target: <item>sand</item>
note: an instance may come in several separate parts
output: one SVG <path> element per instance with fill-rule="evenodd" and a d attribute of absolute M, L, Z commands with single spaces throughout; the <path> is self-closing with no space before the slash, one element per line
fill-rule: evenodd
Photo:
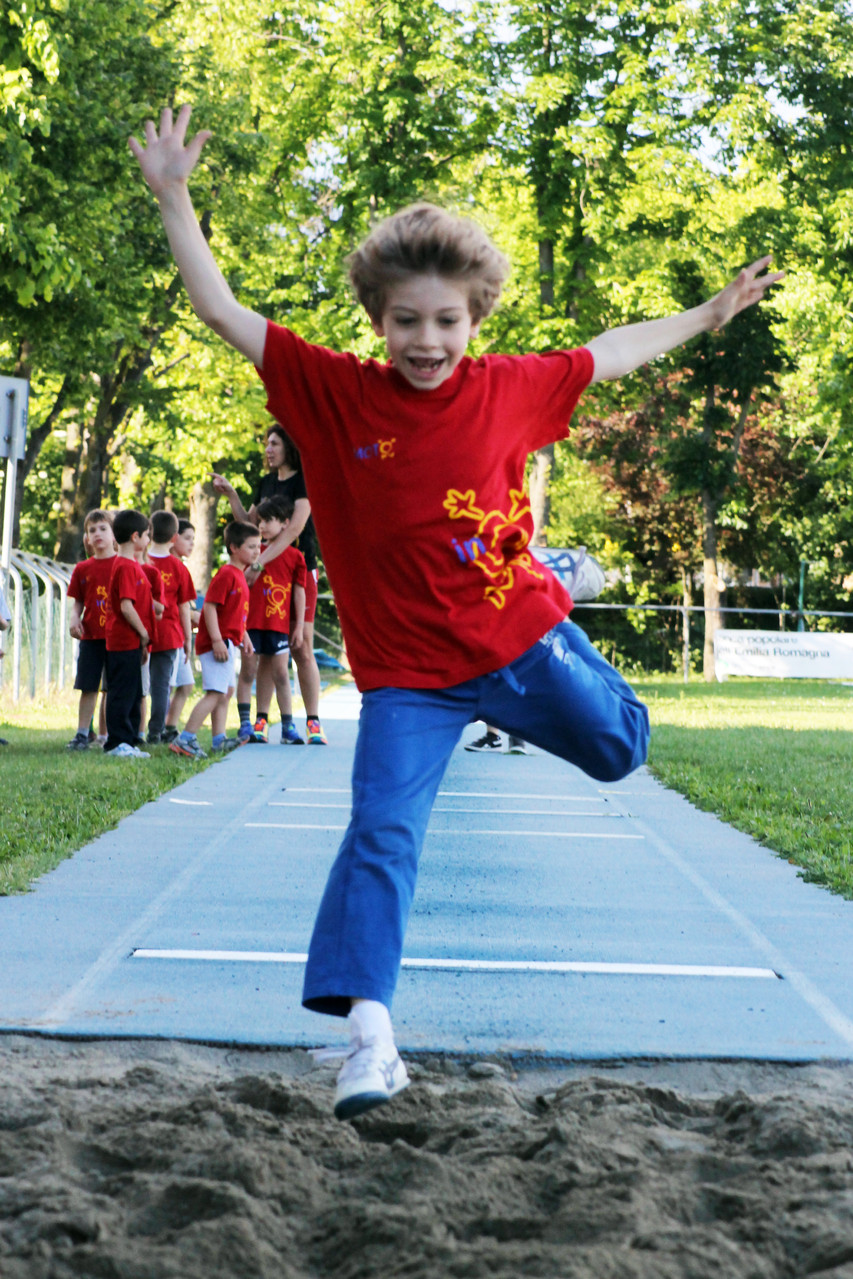
<path fill-rule="evenodd" d="M 853 1279 L 853 1067 L 707 1063 L 549 1066 L 503 1060 L 413 1059 L 411 1088 L 387 1106 L 351 1123 L 337 1123 L 329 1112 L 335 1065 L 317 1066 L 305 1051 L 250 1051 L 151 1041 L 68 1042 L 0 1035 L 0 1276 L 4 1279 L 360 1279 L 367 1276 L 404 1276 L 408 1279 L 494 1279 L 542 1276 L 548 1279 L 768 1279 L 785 1276 Z"/>

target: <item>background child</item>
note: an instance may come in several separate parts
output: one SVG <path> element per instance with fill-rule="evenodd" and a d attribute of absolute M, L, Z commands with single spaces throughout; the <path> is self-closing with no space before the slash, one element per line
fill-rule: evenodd
<path fill-rule="evenodd" d="M 106 626 L 109 583 L 116 551 L 111 517 L 103 510 L 92 510 L 86 516 L 84 522 L 84 536 L 91 553 L 89 558 L 75 565 L 67 593 L 73 602 L 69 628 L 71 636 L 79 642 L 76 674 L 74 688 L 80 691 L 77 732 L 67 745 L 67 749 L 88 750 L 90 730 L 102 681 L 106 658 Z"/>
<path fill-rule="evenodd" d="M 721 327 L 781 277 L 763 273 L 770 259 L 755 262 L 714 298 L 681 314 L 611 330 L 577 350 L 470 358 L 466 348 L 498 301 L 509 264 L 479 226 L 429 205 L 411 206 L 376 226 L 350 260 L 350 280 L 389 359 L 386 364 L 316 347 L 238 303 L 217 266 L 194 212 L 186 183 L 210 134 L 203 131 L 184 147 L 190 109 L 184 106 L 176 120 L 164 109 L 159 132 L 147 121 L 145 146 L 130 144 L 157 199 L 172 250 L 197 315 L 259 368 L 272 416 L 287 424 L 298 448 L 352 669 L 362 693 L 351 820 L 324 891 L 309 949 L 303 988 L 304 1007 L 349 1018 L 350 1050 L 338 1077 L 334 1114 L 345 1119 L 387 1101 L 409 1083 L 395 1046 L 390 1013 L 427 822 L 448 760 L 468 722 L 480 718 L 574 764 L 598 780 L 619 780 L 645 760 L 649 714 L 628 685 L 567 617 L 573 603 L 563 585 L 528 552 L 534 524 L 524 488 L 528 454 L 565 436 L 578 398 L 589 383 L 620 377 L 702 332 Z"/>
<path fill-rule="evenodd" d="M 196 685 L 192 664 L 192 632 L 198 625 L 201 612 L 195 607 L 196 593 L 193 581 L 184 561 L 193 553 L 195 530 L 191 522 L 185 519 L 178 519 L 178 532 L 171 545 L 171 553 L 183 571 L 180 595 L 189 598 L 178 607 L 185 638 L 183 646 L 177 651 L 170 679 L 171 697 L 161 738 L 164 743 L 169 743 L 178 735 L 180 719 L 190 691 Z"/>
<path fill-rule="evenodd" d="M 150 667 L 151 707 L 147 738 L 150 744 L 160 743 L 169 707 L 170 683 L 177 656 L 188 649 L 191 641 L 190 608 L 195 599 L 195 589 L 188 571 L 181 561 L 170 553 L 179 528 L 178 518 L 171 512 L 162 510 L 151 516 L 151 544 L 148 551 L 148 563 L 157 570 L 162 585 L 164 612 L 156 627 L 156 636 L 151 646 Z"/>
<path fill-rule="evenodd" d="M 291 545 L 263 566 L 261 574 L 250 588 L 249 614 L 247 625 L 254 652 L 243 654 L 237 692 L 241 724 L 238 736 L 239 741 L 264 742 L 268 740 L 269 710 L 274 687 L 281 716 L 281 744 L 305 744 L 293 723 L 289 663 L 291 647 L 302 644 L 306 597 L 306 564 L 302 553 Z M 293 500 L 283 497 L 273 497 L 261 501 L 257 507 L 258 529 L 262 540 L 261 552 L 286 529 L 294 509 Z M 252 684 L 256 678 L 257 683 L 255 724 L 251 725 L 249 713 Z"/>
<path fill-rule="evenodd" d="M 190 714 L 186 727 L 169 745 L 169 749 L 178 754 L 196 758 L 207 757 L 198 742 L 197 733 L 207 716 L 211 716 L 213 751 L 226 751 L 238 745 L 238 740 L 226 738 L 227 711 L 235 680 L 234 669 L 237 646 L 249 652 L 252 644 L 245 630 L 250 596 L 244 570 L 255 561 L 260 549 L 260 536 L 255 525 L 235 521 L 226 526 L 224 537 L 230 560 L 218 570 L 206 592 L 198 633 L 196 647 L 202 670 L 203 695 Z"/>
<path fill-rule="evenodd" d="M 144 552 L 137 552 L 136 557 L 151 586 L 154 623 L 151 639 L 142 668 L 142 698 L 140 706 L 140 734 L 136 743 L 141 746 L 145 743 L 145 732 L 147 725 L 151 683 L 151 665 L 150 660 L 151 646 L 156 643 L 159 624 L 165 610 L 163 584 L 158 568 L 148 561 L 148 546 Z"/>
<path fill-rule="evenodd" d="M 137 558 L 144 554 L 150 539 L 148 518 L 137 510 L 121 510 L 114 517 L 113 530 L 118 552 L 113 561 L 108 591 L 108 605 L 106 626 L 107 740 L 104 746 L 105 753 L 117 757 L 148 758 L 148 754 L 138 748 L 142 691 L 142 667 L 148 656 L 148 647 L 154 628 L 153 600 L 149 580 Z"/>

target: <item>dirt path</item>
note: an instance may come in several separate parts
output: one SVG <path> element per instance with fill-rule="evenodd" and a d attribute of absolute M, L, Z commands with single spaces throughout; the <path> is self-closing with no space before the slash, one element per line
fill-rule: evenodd
<path fill-rule="evenodd" d="M 5 1279 L 356 1279 L 399 1275 L 411 1279 L 491 1279 L 542 1276 L 546 1279 L 773 1279 L 784 1276 L 853 1279 L 853 1066 L 801 1067 L 696 1063 L 608 1068 L 514 1069 L 511 1063 L 433 1059 L 414 1062 L 412 1088 L 389 1106 L 348 1125 L 332 1120 L 329 1107 L 334 1066 L 316 1067 L 304 1051 L 251 1052 L 147 1041 L 64 1042 L 9 1036 L 0 1038 L 0 1274 Z"/>

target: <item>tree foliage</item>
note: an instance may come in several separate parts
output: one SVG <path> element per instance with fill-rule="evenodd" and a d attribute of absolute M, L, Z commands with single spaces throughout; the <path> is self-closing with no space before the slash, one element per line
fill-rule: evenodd
<path fill-rule="evenodd" d="M 214 464 L 248 490 L 257 472 L 264 396 L 252 370 L 197 323 L 175 274 L 155 209 L 126 150 L 126 138 L 165 103 L 192 100 L 197 124 L 214 130 L 192 187 L 202 225 L 234 291 L 243 302 L 324 344 L 376 355 L 380 348 L 346 288 L 344 259 L 377 217 L 416 198 L 434 199 L 481 219 L 515 264 L 502 308 L 485 327 L 475 349 L 527 350 L 579 344 L 603 329 L 694 304 L 763 252 L 773 252 L 789 273 L 773 303 L 617 384 L 599 385 L 584 398 L 575 441 L 538 460 L 544 538 L 585 541 L 612 567 L 629 566 L 635 597 L 666 598 L 735 570 L 794 575 L 803 557 L 823 601 L 850 602 L 853 439 L 850 416 L 853 333 L 849 312 L 853 265 L 853 59 L 849 0 L 711 0 L 701 5 L 659 0 L 469 0 L 413 6 L 390 0 L 264 4 L 249 0 L 178 5 L 164 0 L 10 0 L 0 16 L 0 232 L 0 360 L 3 370 L 31 378 L 30 440 L 21 475 L 21 541 L 76 556 L 84 510 L 101 502 L 184 509 Z"/>

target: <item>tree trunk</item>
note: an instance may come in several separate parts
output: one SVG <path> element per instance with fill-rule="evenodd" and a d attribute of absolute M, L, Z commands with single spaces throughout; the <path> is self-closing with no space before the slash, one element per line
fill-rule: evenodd
<path fill-rule="evenodd" d="M 214 490 L 210 481 L 196 483 L 191 492 L 190 499 L 189 519 L 195 530 L 194 550 L 188 560 L 188 567 L 197 591 L 206 592 L 212 576 L 216 544 L 218 496 Z"/>
<path fill-rule="evenodd" d="M 692 605 L 692 575 L 683 565 L 681 570 L 682 584 L 682 662 L 683 680 L 686 685 L 689 681 L 690 667 L 690 609 Z"/>
<path fill-rule="evenodd" d="M 529 483 L 530 501 L 534 527 L 531 545 L 538 546 L 547 545 L 547 531 L 550 518 L 550 480 L 554 457 L 554 445 L 551 444 L 535 452 L 533 465 L 530 475 Z"/>
<path fill-rule="evenodd" d="M 544 306 L 553 307 L 555 299 L 555 280 L 554 241 L 550 239 L 541 239 L 538 244 L 540 293 L 540 303 Z"/>
<path fill-rule="evenodd" d="M 703 674 L 705 682 L 713 682 L 715 678 L 714 643 L 714 635 L 723 625 L 722 615 L 719 611 L 721 592 L 721 583 L 718 575 L 717 554 L 717 529 L 716 524 L 717 504 L 706 490 L 702 493 L 705 632 L 703 655 Z"/>

